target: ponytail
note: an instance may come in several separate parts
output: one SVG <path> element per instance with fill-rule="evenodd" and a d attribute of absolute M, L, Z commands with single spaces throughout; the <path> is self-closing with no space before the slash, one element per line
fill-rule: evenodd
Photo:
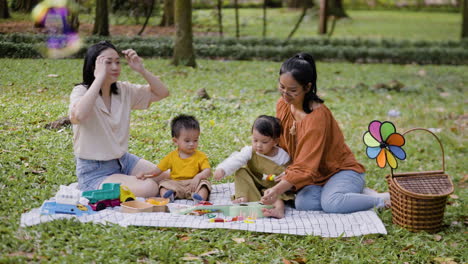
<path fill-rule="evenodd" d="M 304 53 L 299 53 L 286 60 L 282 65 L 280 69 L 280 75 L 286 73 L 290 73 L 296 81 L 304 87 L 306 87 L 311 84 L 310 90 L 305 94 L 303 104 L 303 110 L 307 113 L 311 113 L 312 111 L 309 106 L 311 101 L 321 103 L 325 102 L 317 95 L 317 89 L 316 85 L 317 75 L 316 69 L 315 62 L 313 58 L 310 54 Z"/>

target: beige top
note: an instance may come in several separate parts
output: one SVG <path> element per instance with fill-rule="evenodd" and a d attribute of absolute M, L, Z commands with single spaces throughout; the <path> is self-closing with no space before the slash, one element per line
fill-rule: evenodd
<path fill-rule="evenodd" d="M 151 93 L 149 85 L 138 85 L 127 82 L 117 82 L 118 94 L 112 94 L 111 99 L 111 111 L 109 112 L 100 95 L 97 99 L 90 116 L 78 124 L 73 125 L 74 136 L 73 140 L 75 157 L 92 160 L 108 160 L 120 158 L 128 149 L 129 128 L 130 120 L 130 113 L 132 109 L 146 109 L 150 106 Z M 70 96 L 69 114 L 73 105 L 76 104 L 87 91 L 86 87 L 82 85 L 74 86 L 74 88 Z"/>

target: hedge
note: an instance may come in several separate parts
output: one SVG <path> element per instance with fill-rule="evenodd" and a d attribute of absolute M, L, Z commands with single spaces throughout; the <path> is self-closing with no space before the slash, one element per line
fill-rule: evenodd
<path fill-rule="evenodd" d="M 373 63 L 378 62 L 404 64 L 408 63 L 431 64 L 451 64 L 455 65 L 468 64 L 468 40 L 431 42 L 425 41 L 368 40 L 364 39 L 338 39 L 316 38 L 292 40 L 286 43 L 282 40 L 274 39 L 248 38 L 237 39 L 233 38 L 221 38 L 206 37 L 194 39 L 194 45 L 197 56 L 201 58 L 219 58 L 241 60 L 249 60 L 256 59 L 280 61 L 285 59 L 298 52 L 304 51 L 313 54 L 317 60 L 332 61 L 346 61 L 364 63 Z M 42 56 L 40 50 L 44 48 L 46 38 L 42 35 L 14 34 L 0 35 L 0 56 L 10 58 L 38 58 Z M 119 49 L 134 48 L 142 57 L 172 57 L 173 39 L 166 37 L 157 38 L 153 37 L 128 37 L 120 36 L 109 38 Z M 72 57 L 82 58 L 87 46 L 107 38 L 92 36 L 86 38 L 84 47 Z"/>

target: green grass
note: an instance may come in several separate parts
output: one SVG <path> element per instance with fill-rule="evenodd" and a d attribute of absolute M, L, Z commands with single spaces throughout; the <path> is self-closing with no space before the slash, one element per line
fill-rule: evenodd
<path fill-rule="evenodd" d="M 390 11 L 346 10 L 351 19 L 342 19 L 337 22 L 333 36 L 339 38 L 358 38 L 429 40 L 459 40 L 461 32 L 461 15 L 456 13 L 417 12 L 411 11 Z M 268 37 L 286 38 L 290 33 L 300 14 L 301 10 L 277 9 L 268 9 L 267 14 L 268 19 L 267 32 Z M 262 36 L 263 21 L 261 9 L 240 9 L 240 36 Z M 194 20 L 197 27 L 195 32 L 211 31 L 216 32 L 218 31 L 216 18 L 211 10 L 197 10 L 194 14 Z M 303 38 L 317 36 L 318 26 L 318 16 L 315 10 L 310 10 L 308 14 L 295 34 L 293 38 Z M 226 36 L 235 36 L 235 22 L 233 9 L 228 9 L 223 12 L 224 20 L 224 29 Z"/>
<path fill-rule="evenodd" d="M 446 40 L 459 40 L 461 32 L 461 17 L 460 13 L 445 12 L 388 11 L 346 10 L 351 19 L 342 19 L 337 22 L 333 37 L 340 38 L 402 39 L 435 41 Z M 274 37 L 282 39 L 286 39 L 302 11 L 283 8 L 267 9 L 268 24 L 267 29 L 267 37 Z M 240 16 L 240 33 L 241 37 L 250 36 L 256 36 L 261 37 L 263 32 L 262 9 L 244 8 L 239 10 Z M 217 35 L 218 31 L 216 9 L 200 9 L 193 12 L 194 33 L 201 34 Z M 317 10 L 309 10 L 308 14 L 295 34 L 293 38 L 305 38 L 317 36 L 318 26 Z M 235 28 L 234 9 L 225 8 L 223 13 L 224 36 L 235 36 Z M 110 24 L 136 24 L 135 19 L 122 16 L 110 15 Z M 80 14 L 80 22 L 85 23 L 94 23 L 94 15 L 86 14 Z M 17 21 L 24 20 L 32 21 L 26 14 L 12 13 L 13 20 Z M 155 26 L 160 23 L 160 14 L 154 16 L 150 19 L 149 24 Z M 9 21 L 11 20 L 0 19 L 0 23 Z"/>
<path fill-rule="evenodd" d="M 120 263 L 138 262 L 163 263 L 184 262 L 184 257 L 200 257 L 191 263 L 254 263 L 283 263 L 283 258 L 290 260 L 306 259 L 310 263 L 436 263 L 452 260 L 460 264 L 468 261 L 466 250 L 466 187 L 458 187 L 466 172 L 466 108 L 467 66 L 436 66 L 330 63 L 318 63 L 318 90 L 342 127 L 348 144 L 358 159 L 366 166 L 368 185 L 382 192 L 387 189 L 384 177 L 390 171 L 378 169 L 374 162 L 366 157 L 362 136 L 371 120 L 392 120 L 400 133 L 414 127 L 436 128 L 445 148 L 446 171 L 453 179 L 458 197 L 452 197 L 446 209 L 443 230 L 437 234 L 413 233 L 392 224 L 390 211 L 379 212 L 389 235 L 368 235 L 360 237 L 327 239 L 319 237 L 256 233 L 218 229 L 203 230 L 178 228 L 130 227 L 124 228 L 115 225 L 85 224 L 69 220 L 55 221 L 25 228 L 19 227 L 21 214 L 41 205 L 42 201 L 53 196 L 60 185 L 75 182 L 71 129 L 67 128 L 57 131 L 44 129 L 46 124 L 67 114 L 68 98 L 74 84 L 80 81 L 82 60 L 22 60 L 0 59 L 2 74 L 0 80 L 0 225 L 0 263 L 48 262 L 57 263 L 109 262 Z M 148 59 L 145 63 L 147 68 L 160 75 L 170 88 L 171 96 L 143 111 L 135 111 L 132 115 L 130 151 L 155 163 L 172 149 L 168 120 L 181 112 L 195 114 L 201 123 L 202 129 L 200 149 L 208 154 L 213 167 L 234 151 L 249 143 L 251 122 L 260 114 L 274 114 L 277 97 L 276 84 L 279 63 L 198 60 L 199 67 L 195 69 L 170 66 L 168 61 Z M 421 171 L 440 169 L 440 152 L 430 135 L 416 133 L 407 137 L 408 161 L 400 163 L 401 171 Z M 373 89 L 376 83 L 389 83 L 393 78 L 406 85 L 402 92 Z M 140 83 L 142 79 L 125 66 L 122 79 Z M 213 99 L 200 101 L 196 97 L 196 89 L 205 88 Z M 402 115 L 397 118 L 389 118 L 386 113 L 391 109 L 398 109 Z M 245 238 L 245 243 L 235 243 L 234 238 Z M 50 74 L 57 74 L 58 78 L 46 77 Z"/>

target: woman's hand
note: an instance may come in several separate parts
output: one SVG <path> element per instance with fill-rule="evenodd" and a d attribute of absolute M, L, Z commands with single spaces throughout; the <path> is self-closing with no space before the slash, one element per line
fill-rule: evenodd
<path fill-rule="evenodd" d="M 224 178 L 225 174 L 225 171 L 222 169 L 216 169 L 214 173 L 214 179 L 218 181 Z"/>
<path fill-rule="evenodd" d="M 274 186 L 273 188 L 268 188 L 270 189 L 265 190 L 263 197 L 261 198 L 261 202 L 266 205 L 268 205 L 272 204 L 277 200 L 279 195 L 275 189 L 274 190 Z"/>
<path fill-rule="evenodd" d="M 143 65 L 143 61 L 141 57 L 139 57 L 137 53 L 132 49 L 122 50 L 122 54 L 124 54 L 125 58 L 127 61 L 131 69 L 141 74 L 145 69 Z"/>
<path fill-rule="evenodd" d="M 274 180 L 276 182 L 280 182 L 285 175 L 284 171 L 283 173 L 280 174 L 275 177 Z"/>
<path fill-rule="evenodd" d="M 111 63 L 108 63 L 110 59 L 102 55 L 99 55 L 96 59 L 95 65 L 94 76 L 96 78 L 100 78 L 105 79 L 106 75 L 107 76 L 110 64 Z"/>

